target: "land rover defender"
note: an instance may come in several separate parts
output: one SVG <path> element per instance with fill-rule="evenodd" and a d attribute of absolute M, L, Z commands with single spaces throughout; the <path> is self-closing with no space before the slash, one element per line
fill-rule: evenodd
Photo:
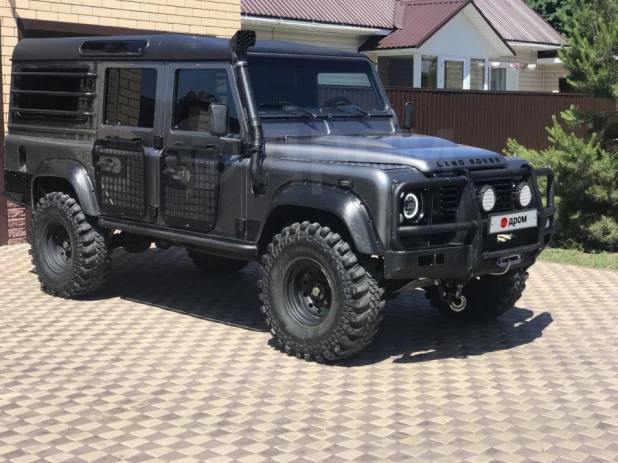
<path fill-rule="evenodd" d="M 13 55 L 8 131 L 5 141 L 5 199 L 33 209 L 30 237 L 32 258 L 43 292 L 70 299 L 99 290 L 109 274 L 111 250 L 121 247 L 130 252 L 142 252 L 152 247 L 182 246 L 200 269 L 211 274 L 236 272 L 252 261 L 261 262 L 260 302 L 270 330 L 283 352 L 317 362 L 340 359 L 361 351 L 376 333 L 385 301 L 408 289 L 424 290 L 429 301 L 444 314 L 463 320 L 487 321 L 508 311 L 522 294 L 530 266 L 551 239 L 555 212 L 553 178 L 550 168 L 534 169 L 526 161 L 432 137 L 402 133 L 412 125 L 413 108 L 407 104 L 401 127 L 371 62 L 364 55 L 290 43 L 256 40 L 253 31 L 240 31 L 231 39 L 177 35 L 83 38 L 29 39 L 18 42 Z M 541 191 L 537 178 L 542 176 L 547 187 Z"/>

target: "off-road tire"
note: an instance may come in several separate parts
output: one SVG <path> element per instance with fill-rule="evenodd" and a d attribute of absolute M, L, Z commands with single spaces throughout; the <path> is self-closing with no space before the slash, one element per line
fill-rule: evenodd
<path fill-rule="evenodd" d="M 482 276 L 478 279 L 471 279 L 463 289 L 463 294 L 467 300 L 467 307 L 462 312 L 455 312 L 449 308 L 448 304 L 441 300 L 437 287 L 429 287 L 425 289 L 427 299 L 431 302 L 432 306 L 438 309 L 444 315 L 454 319 L 476 322 L 486 322 L 494 319 L 504 314 L 513 307 L 521 297 L 526 285 L 529 273 L 525 270 L 515 270 L 502 275 L 488 275 Z"/>
<path fill-rule="evenodd" d="M 32 261 L 43 291 L 51 295 L 64 298 L 71 298 L 88 295 L 100 289 L 106 281 L 110 272 L 110 259 L 104 234 L 89 222 L 77 201 L 66 193 L 54 192 L 46 195 L 39 200 L 33 215 L 31 237 L 31 249 Z M 63 227 L 70 243 L 71 254 L 61 272 L 51 264 L 46 249 L 51 249 L 49 241 L 46 236 L 51 227 Z"/>
<path fill-rule="evenodd" d="M 349 245 L 336 233 L 318 223 L 302 222 L 287 227 L 274 237 L 262 259 L 263 269 L 262 279 L 257 283 L 260 289 L 261 311 L 266 317 L 266 322 L 279 348 L 286 353 L 308 361 L 324 362 L 346 358 L 359 352 L 371 342 L 382 318 L 381 313 L 384 306 L 384 291 L 359 262 Z M 287 302 L 285 286 L 296 260 L 313 260 L 321 265 L 324 275 L 332 282 L 331 305 L 328 314 L 318 326 L 306 326 L 295 319 Z"/>
<path fill-rule="evenodd" d="M 221 275 L 232 274 L 245 268 L 248 264 L 248 262 L 240 260 L 232 259 L 209 255 L 192 250 L 188 250 L 188 256 L 198 268 L 208 275 Z"/>

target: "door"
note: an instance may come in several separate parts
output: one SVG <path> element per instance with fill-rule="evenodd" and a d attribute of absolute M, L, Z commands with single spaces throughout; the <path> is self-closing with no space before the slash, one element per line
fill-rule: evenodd
<path fill-rule="evenodd" d="M 157 160 L 161 142 L 164 87 L 164 66 L 159 63 L 147 63 L 131 64 L 121 62 L 117 63 L 103 63 L 99 88 L 98 131 L 98 138 L 94 145 L 93 158 L 97 181 L 97 191 L 102 214 L 132 220 L 154 221 L 155 217 L 147 212 L 152 209 L 148 205 L 155 204 L 159 196 L 155 189 L 158 184 L 158 167 Z M 157 180 L 153 186 L 151 179 Z"/>
<path fill-rule="evenodd" d="M 439 88 L 450 89 L 469 89 L 469 80 L 468 61 L 464 59 L 454 58 L 447 58 L 441 57 L 439 63 L 439 75 L 438 84 Z"/>
<path fill-rule="evenodd" d="M 222 174 L 237 165 L 241 152 L 240 125 L 237 110 L 240 106 L 233 82 L 231 67 L 224 64 L 184 63 L 173 63 L 168 66 L 167 74 L 168 86 L 168 104 L 161 167 L 161 212 L 164 223 L 172 227 L 207 232 L 212 231 L 216 226 Z M 209 105 L 214 102 L 227 104 L 229 111 L 229 135 L 222 137 L 214 136 L 209 133 Z M 230 235 L 235 232 L 227 229 Z"/>

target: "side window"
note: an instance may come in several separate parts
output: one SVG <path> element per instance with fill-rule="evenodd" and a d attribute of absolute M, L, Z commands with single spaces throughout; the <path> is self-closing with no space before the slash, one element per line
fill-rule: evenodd
<path fill-rule="evenodd" d="M 175 82 L 174 105 L 172 125 L 173 130 L 178 130 L 208 133 L 209 122 L 208 115 L 209 105 L 214 102 L 228 104 L 230 118 L 229 123 L 231 133 L 240 133 L 238 115 L 233 97 L 232 89 L 226 71 L 222 69 L 185 69 L 176 71 Z"/>
<path fill-rule="evenodd" d="M 145 68 L 109 68 L 106 73 L 104 123 L 108 125 L 147 128 L 153 128 L 154 124 L 157 77 L 157 69 Z"/>
<path fill-rule="evenodd" d="M 13 111 L 13 122 L 21 122 L 31 124 L 69 124 L 79 126 L 92 126 L 93 99 L 95 90 L 95 75 L 90 66 L 69 66 L 65 67 L 55 66 L 24 66 L 17 64 L 13 68 L 14 73 L 12 97 Z"/>

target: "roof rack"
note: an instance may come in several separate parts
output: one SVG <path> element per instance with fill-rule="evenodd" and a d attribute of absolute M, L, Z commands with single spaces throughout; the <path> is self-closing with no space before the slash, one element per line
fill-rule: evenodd
<path fill-rule="evenodd" d="M 32 72 L 23 71 L 19 72 L 12 72 L 11 76 L 37 76 L 37 77 L 41 76 L 68 77 L 96 77 L 97 75 L 96 73 L 88 72 L 74 72 L 76 73 L 68 72 L 52 72 L 48 71 L 42 72 Z"/>

